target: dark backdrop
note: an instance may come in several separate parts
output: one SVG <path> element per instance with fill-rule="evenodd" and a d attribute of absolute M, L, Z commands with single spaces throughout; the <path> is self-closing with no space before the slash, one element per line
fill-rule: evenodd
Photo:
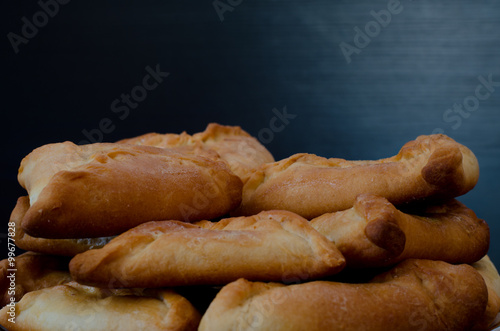
<path fill-rule="evenodd" d="M 152 131 L 162 132 L 201 131 L 209 121 L 241 126 L 250 133 L 259 137 L 278 159 L 300 152 L 352 159 L 377 159 L 395 154 L 404 143 L 421 135 L 441 131 L 471 148 L 479 159 L 482 174 L 475 189 L 460 199 L 490 224 L 492 237 L 490 255 L 499 266 L 500 211 L 497 204 L 500 173 L 500 83 L 500 3 L 496 1 L 386 1 L 271 1 L 267 0 L 175 1 L 115 1 L 103 2 L 42 0 L 38 1 L 8 1 L 2 11 L 3 40 L 1 53 L 3 68 L 2 108 L 1 209 L 4 226 L 18 196 L 24 193 L 15 180 L 21 158 L 37 147 L 51 142 L 94 140 L 112 141 Z M 286 111 L 285 126 L 271 130 L 270 120 Z M 145 77 L 154 70 L 161 72 L 156 81 Z M 1 251 L 6 252 L 5 232 L 0 238 Z"/>

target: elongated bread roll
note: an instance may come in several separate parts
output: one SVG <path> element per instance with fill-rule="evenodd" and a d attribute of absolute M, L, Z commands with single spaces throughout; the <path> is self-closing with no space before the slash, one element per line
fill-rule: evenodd
<path fill-rule="evenodd" d="M 44 288 L 62 284 L 71 281 L 71 277 L 68 268 L 69 259 L 61 257 L 46 255 L 31 252 L 27 252 L 10 259 L 5 259 L 0 262 L 0 306 L 4 306 L 10 303 L 19 301 L 26 293 Z"/>
<path fill-rule="evenodd" d="M 500 276 L 496 268 L 488 256 L 485 256 L 479 261 L 471 265 L 481 274 L 488 288 L 488 304 L 484 316 L 472 330 L 491 330 L 496 327 L 500 326 Z"/>
<path fill-rule="evenodd" d="M 150 133 L 140 136 L 119 141 L 125 143 L 154 146 L 166 148 L 179 148 L 184 151 L 190 151 L 195 154 L 208 149 L 217 152 L 223 160 L 227 162 L 233 172 L 243 180 L 247 178 L 249 174 L 261 165 L 265 163 L 274 162 L 274 158 L 268 150 L 256 139 L 243 130 L 238 126 L 225 126 L 214 123 L 210 123 L 204 131 L 191 135 L 184 132 L 180 134 L 166 134 Z"/>
<path fill-rule="evenodd" d="M 241 198 L 242 181 L 233 174 L 224 162 L 180 153 L 167 149 L 136 145 L 102 143 L 78 146 L 69 142 L 46 145 L 36 149 L 22 160 L 18 178 L 20 183 L 29 192 L 30 206 L 22 221 L 22 228 L 31 236 L 47 238 L 79 238 L 102 237 L 116 235 L 146 221 L 169 219 L 191 221 L 220 217 L 239 205 Z"/>
<path fill-rule="evenodd" d="M 102 248 L 88 251 L 75 256 L 70 263 L 70 271 L 75 280 L 83 284 L 105 287 L 155 287 L 211 284 L 216 285 L 228 283 L 242 277 L 253 280 L 284 281 L 297 277 L 312 279 L 337 273 L 343 268 L 345 260 L 333 243 L 320 234 L 309 225 L 308 221 L 293 213 L 284 211 L 267 211 L 254 216 L 226 219 L 215 223 L 203 222 L 198 225 L 174 221 L 152 222 L 134 228 L 117 237 Z"/>
<path fill-rule="evenodd" d="M 429 198 L 439 199 L 456 197 L 470 191 L 477 182 L 479 174 L 478 162 L 473 153 L 466 147 L 443 135 L 421 136 L 405 144 L 396 156 L 373 161 L 348 161 L 341 159 L 328 159 L 310 154 L 297 154 L 278 162 L 262 165 L 244 184 L 242 204 L 232 215 L 250 215 L 265 210 L 278 209 L 289 210 L 309 219 L 328 213 L 351 208 L 359 194 L 369 193 L 385 197 L 393 204 L 399 204 L 418 199 Z"/>
<path fill-rule="evenodd" d="M 317 281 L 287 286 L 276 283 L 254 283 L 241 279 L 225 286 L 217 295 L 202 318 L 199 331 L 238 330 L 263 330 L 284 331 L 305 330 L 312 331 L 319 330 L 342 331 L 357 330 L 383 331 L 390 330 L 400 331 L 423 330 L 429 331 L 456 330 L 469 330 L 483 314 L 487 301 L 487 289 L 481 275 L 469 265 L 452 265 L 441 261 L 419 260 L 406 260 L 388 272 L 374 278 L 369 284 L 352 284 L 322 281 Z"/>
<path fill-rule="evenodd" d="M 362 194 L 357 197 L 354 206 L 348 210 L 332 213 L 328 213 L 311 220 L 311 226 L 334 242 L 345 257 L 347 265 L 353 267 L 373 267 L 390 265 L 408 258 L 415 258 L 439 260 L 451 263 L 472 263 L 479 260 L 487 253 L 489 246 L 489 227 L 485 221 L 477 218 L 474 212 L 455 199 L 443 204 L 419 209 L 419 215 L 412 215 L 404 213 L 396 208 L 385 198 L 368 194 Z"/>
<path fill-rule="evenodd" d="M 79 239 L 52 239 L 33 237 L 26 233 L 21 226 L 21 222 L 29 207 L 29 199 L 26 195 L 19 198 L 11 215 L 10 222 L 15 223 L 15 237 L 14 237 L 16 246 L 26 251 L 30 251 L 52 255 L 73 256 L 93 248 L 98 248 L 102 247 L 114 237 L 83 238 Z"/>
<path fill-rule="evenodd" d="M 146 330 L 151 331 L 176 330 L 183 331 L 196 330 L 201 316 L 192 305 L 186 299 L 172 291 L 160 289 L 154 290 L 108 290 L 80 285 L 75 282 L 64 284 L 28 293 L 15 307 L 15 323 L 10 322 L 9 307 L 4 307 L 0 312 L 0 323 L 5 326 L 11 331 L 43 331 L 66 330 L 105 331 L 114 330 L 129 331 Z"/>

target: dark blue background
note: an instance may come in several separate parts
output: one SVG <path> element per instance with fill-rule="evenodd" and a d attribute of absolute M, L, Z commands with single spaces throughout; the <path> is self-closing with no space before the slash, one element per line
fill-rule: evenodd
<path fill-rule="evenodd" d="M 225 11 L 222 22 L 211 1 L 115 1 L 95 3 L 74 0 L 62 6 L 16 54 L 7 37 L 9 32 L 21 35 L 24 16 L 30 21 L 41 8 L 37 1 L 9 2 L 2 11 L 3 38 L 1 51 L 3 70 L 2 107 L 1 214 L 5 224 L 19 194 L 24 194 L 15 179 L 21 158 L 42 144 L 70 140 L 76 142 L 86 139 L 83 132 L 98 128 L 103 117 L 110 119 L 113 131 L 103 134 L 103 140 L 112 141 L 152 131 L 165 132 L 201 132 L 209 121 L 241 126 L 251 134 L 258 136 L 274 116 L 273 107 L 297 116 L 266 145 L 278 160 L 300 151 L 350 159 L 375 159 L 394 155 L 404 143 L 422 134 L 430 134 L 437 128 L 473 150 L 482 166 L 478 186 L 460 199 L 490 224 L 492 237 L 490 255 L 500 266 L 500 221 L 498 185 L 500 177 L 500 86 L 459 124 L 445 117 L 446 110 L 474 94 L 480 75 L 500 82 L 500 3 L 496 1 L 401 1 L 402 10 L 370 40 L 369 44 L 347 62 L 339 46 L 342 41 L 354 46 L 355 27 L 364 28 L 373 18 L 369 12 L 387 9 L 389 1 L 306 1 L 232 0 L 232 11 Z M 171 74 L 123 119 L 111 110 L 112 102 L 142 83 L 146 66 L 157 66 Z"/>

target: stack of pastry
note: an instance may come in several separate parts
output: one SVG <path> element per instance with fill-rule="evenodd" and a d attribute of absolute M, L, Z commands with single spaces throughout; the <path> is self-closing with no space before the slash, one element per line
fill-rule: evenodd
<path fill-rule="evenodd" d="M 18 177 L 29 196 L 19 198 L 9 221 L 15 224 L 15 244 L 27 253 L 15 257 L 16 279 L 15 294 L 9 291 L 8 260 L 2 261 L 0 324 L 9 330 L 447 330 L 489 330 L 497 324 L 500 307 L 500 277 L 487 255 L 489 244 L 489 226 L 456 198 L 470 191 L 478 181 L 479 169 L 475 155 L 466 147 L 443 135 L 422 136 L 404 145 L 396 156 L 374 161 L 352 161 L 329 159 L 310 154 L 297 154 L 276 162 L 266 148 L 239 127 L 210 124 L 205 131 L 195 134 L 149 134 L 113 143 L 100 143 L 78 146 L 68 142 L 40 146 L 22 160 Z"/>

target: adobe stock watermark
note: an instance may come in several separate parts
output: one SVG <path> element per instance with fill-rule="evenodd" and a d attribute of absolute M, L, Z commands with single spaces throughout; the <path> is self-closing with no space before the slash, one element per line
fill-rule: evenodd
<path fill-rule="evenodd" d="M 257 134 L 257 139 L 261 144 L 265 145 L 270 143 L 274 140 L 275 134 L 281 132 L 290 124 L 290 120 L 296 119 L 297 114 L 289 113 L 285 104 L 281 112 L 275 108 L 271 109 L 274 115 L 269 121 L 268 125 L 260 129 Z M 258 152 L 251 143 L 246 140 L 241 140 L 237 147 L 237 151 L 240 155 L 250 159 L 258 158 Z"/>
<path fill-rule="evenodd" d="M 246 314 L 241 314 L 236 320 L 239 327 L 237 330 L 259 330 L 269 317 L 275 313 L 275 309 L 280 306 L 286 304 L 286 302 L 290 300 L 290 296 L 293 295 L 293 291 L 283 291 L 278 288 L 274 289 L 270 288 L 268 294 L 269 295 L 264 294 L 265 300 L 258 300 L 256 305 L 252 305 L 252 309 Z M 310 275 L 306 271 L 292 272 L 287 272 L 285 271 L 282 276 L 282 283 L 289 286 L 292 285 L 297 285 L 305 282 L 310 279 Z M 344 304 L 347 300 L 343 295 L 342 299 Z"/>
<path fill-rule="evenodd" d="M 291 120 L 296 118 L 297 114 L 288 113 L 286 104 L 281 112 L 277 109 L 273 107 L 272 111 L 275 116 L 272 117 L 269 122 L 269 126 L 264 128 L 260 129 L 257 135 L 258 140 L 263 144 L 268 144 L 273 141 L 275 133 L 278 133 L 283 131 L 287 125 L 289 125 Z"/>
<path fill-rule="evenodd" d="M 500 81 L 494 81 L 491 72 L 486 78 L 481 75 L 477 77 L 479 82 L 476 86 L 473 94 L 466 96 L 462 101 L 462 103 L 455 103 L 452 108 L 450 108 L 443 112 L 442 117 L 445 123 L 450 123 L 452 129 L 456 130 L 461 127 L 463 120 L 469 118 L 471 114 L 479 109 L 481 100 L 482 102 L 490 98 L 491 94 L 495 92 L 495 87 L 500 87 Z M 435 134 L 445 132 L 444 128 L 435 128 L 432 133 Z"/>
<path fill-rule="evenodd" d="M 408 318 L 408 325 L 411 326 L 411 330 L 424 331 L 435 328 L 442 323 L 436 313 L 435 314 L 436 307 L 434 302 L 430 301 L 419 306 L 419 309 L 412 311 Z M 443 293 L 455 293 L 456 289 L 464 288 L 463 280 L 458 277 L 444 277 L 444 279 L 439 280 L 439 282 L 430 286 L 435 286 L 438 284 Z M 476 303 L 470 300 L 463 300 L 461 306 L 470 311 L 473 310 Z"/>
<path fill-rule="evenodd" d="M 55 17 L 59 13 L 60 5 L 67 5 L 71 0 L 49 0 L 45 1 L 41 0 L 37 2 L 40 9 L 32 15 L 31 20 L 24 16 L 21 19 L 23 24 L 19 35 L 13 32 L 8 32 L 7 37 L 13 49 L 15 54 L 19 53 L 19 45 L 26 44 L 38 34 L 39 30 L 47 25 L 50 19 Z"/>
<path fill-rule="evenodd" d="M 129 116 L 131 109 L 136 109 L 141 101 L 142 103 L 147 97 L 148 91 L 152 91 L 158 87 L 170 73 L 160 71 L 160 64 L 156 64 L 155 69 L 149 66 L 144 67 L 147 74 L 142 78 L 142 83 L 133 87 L 129 94 L 123 93 L 111 103 L 110 108 L 111 112 L 118 115 L 118 119 L 124 120 Z M 89 130 L 85 129 L 82 130 L 82 133 L 88 140 L 82 140 L 77 144 L 85 144 L 102 142 L 104 138 L 104 134 L 108 134 L 112 132 L 116 129 L 116 126 L 111 118 L 105 117 L 98 122 L 98 127 Z"/>
<path fill-rule="evenodd" d="M 235 8 L 241 4 L 243 0 L 213 0 L 212 4 L 221 22 L 225 21 L 224 20 L 224 14 L 227 12 L 233 12 Z"/>
<path fill-rule="evenodd" d="M 374 19 L 367 22 L 364 26 L 364 31 L 356 25 L 353 29 L 355 33 L 353 39 L 354 46 L 343 41 L 339 45 L 341 51 L 344 56 L 347 63 L 350 64 L 352 61 L 351 56 L 354 54 L 358 54 L 371 43 L 372 39 L 377 37 L 380 33 L 382 29 L 387 27 L 391 23 L 393 15 L 398 15 L 403 11 L 404 7 L 398 0 L 389 0 L 387 4 L 387 9 L 382 9 L 377 12 L 373 10 L 369 13 Z"/>
<path fill-rule="evenodd" d="M 221 173 L 214 176 L 214 183 L 205 186 L 201 188 L 193 188 L 194 193 L 192 200 L 189 204 L 182 203 L 178 205 L 179 210 L 182 216 L 183 220 L 189 222 L 203 210 L 209 206 L 210 204 L 220 193 L 221 188 L 225 185 L 227 178 Z M 269 144 L 274 138 L 276 133 L 282 132 L 290 123 L 290 121 L 296 118 L 297 114 L 288 113 L 286 104 L 281 111 L 275 108 L 271 109 L 274 115 L 269 121 L 268 126 L 261 128 L 257 135 L 257 140 L 262 144 Z M 238 154 L 247 158 L 250 159 L 257 157 L 258 151 L 250 144 L 245 140 L 238 142 L 237 149 Z M 199 243 L 195 241 L 189 245 L 192 245 Z"/>
<path fill-rule="evenodd" d="M 10 323 L 15 324 L 16 316 L 16 300 L 15 296 L 16 292 L 16 275 L 17 271 L 16 260 L 16 249 L 15 240 L 16 232 L 15 223 L 9 220 L 8 225 L 8 235 L 7 241 L 8 251 L 8 262 L 7 269 L 6 280 L 4 280 L 9 286 L 6 290 L 9 297 L 9 303 L 5 306 L 9 307 L 7 314 L 9 315 L 8 320 Z"/>

